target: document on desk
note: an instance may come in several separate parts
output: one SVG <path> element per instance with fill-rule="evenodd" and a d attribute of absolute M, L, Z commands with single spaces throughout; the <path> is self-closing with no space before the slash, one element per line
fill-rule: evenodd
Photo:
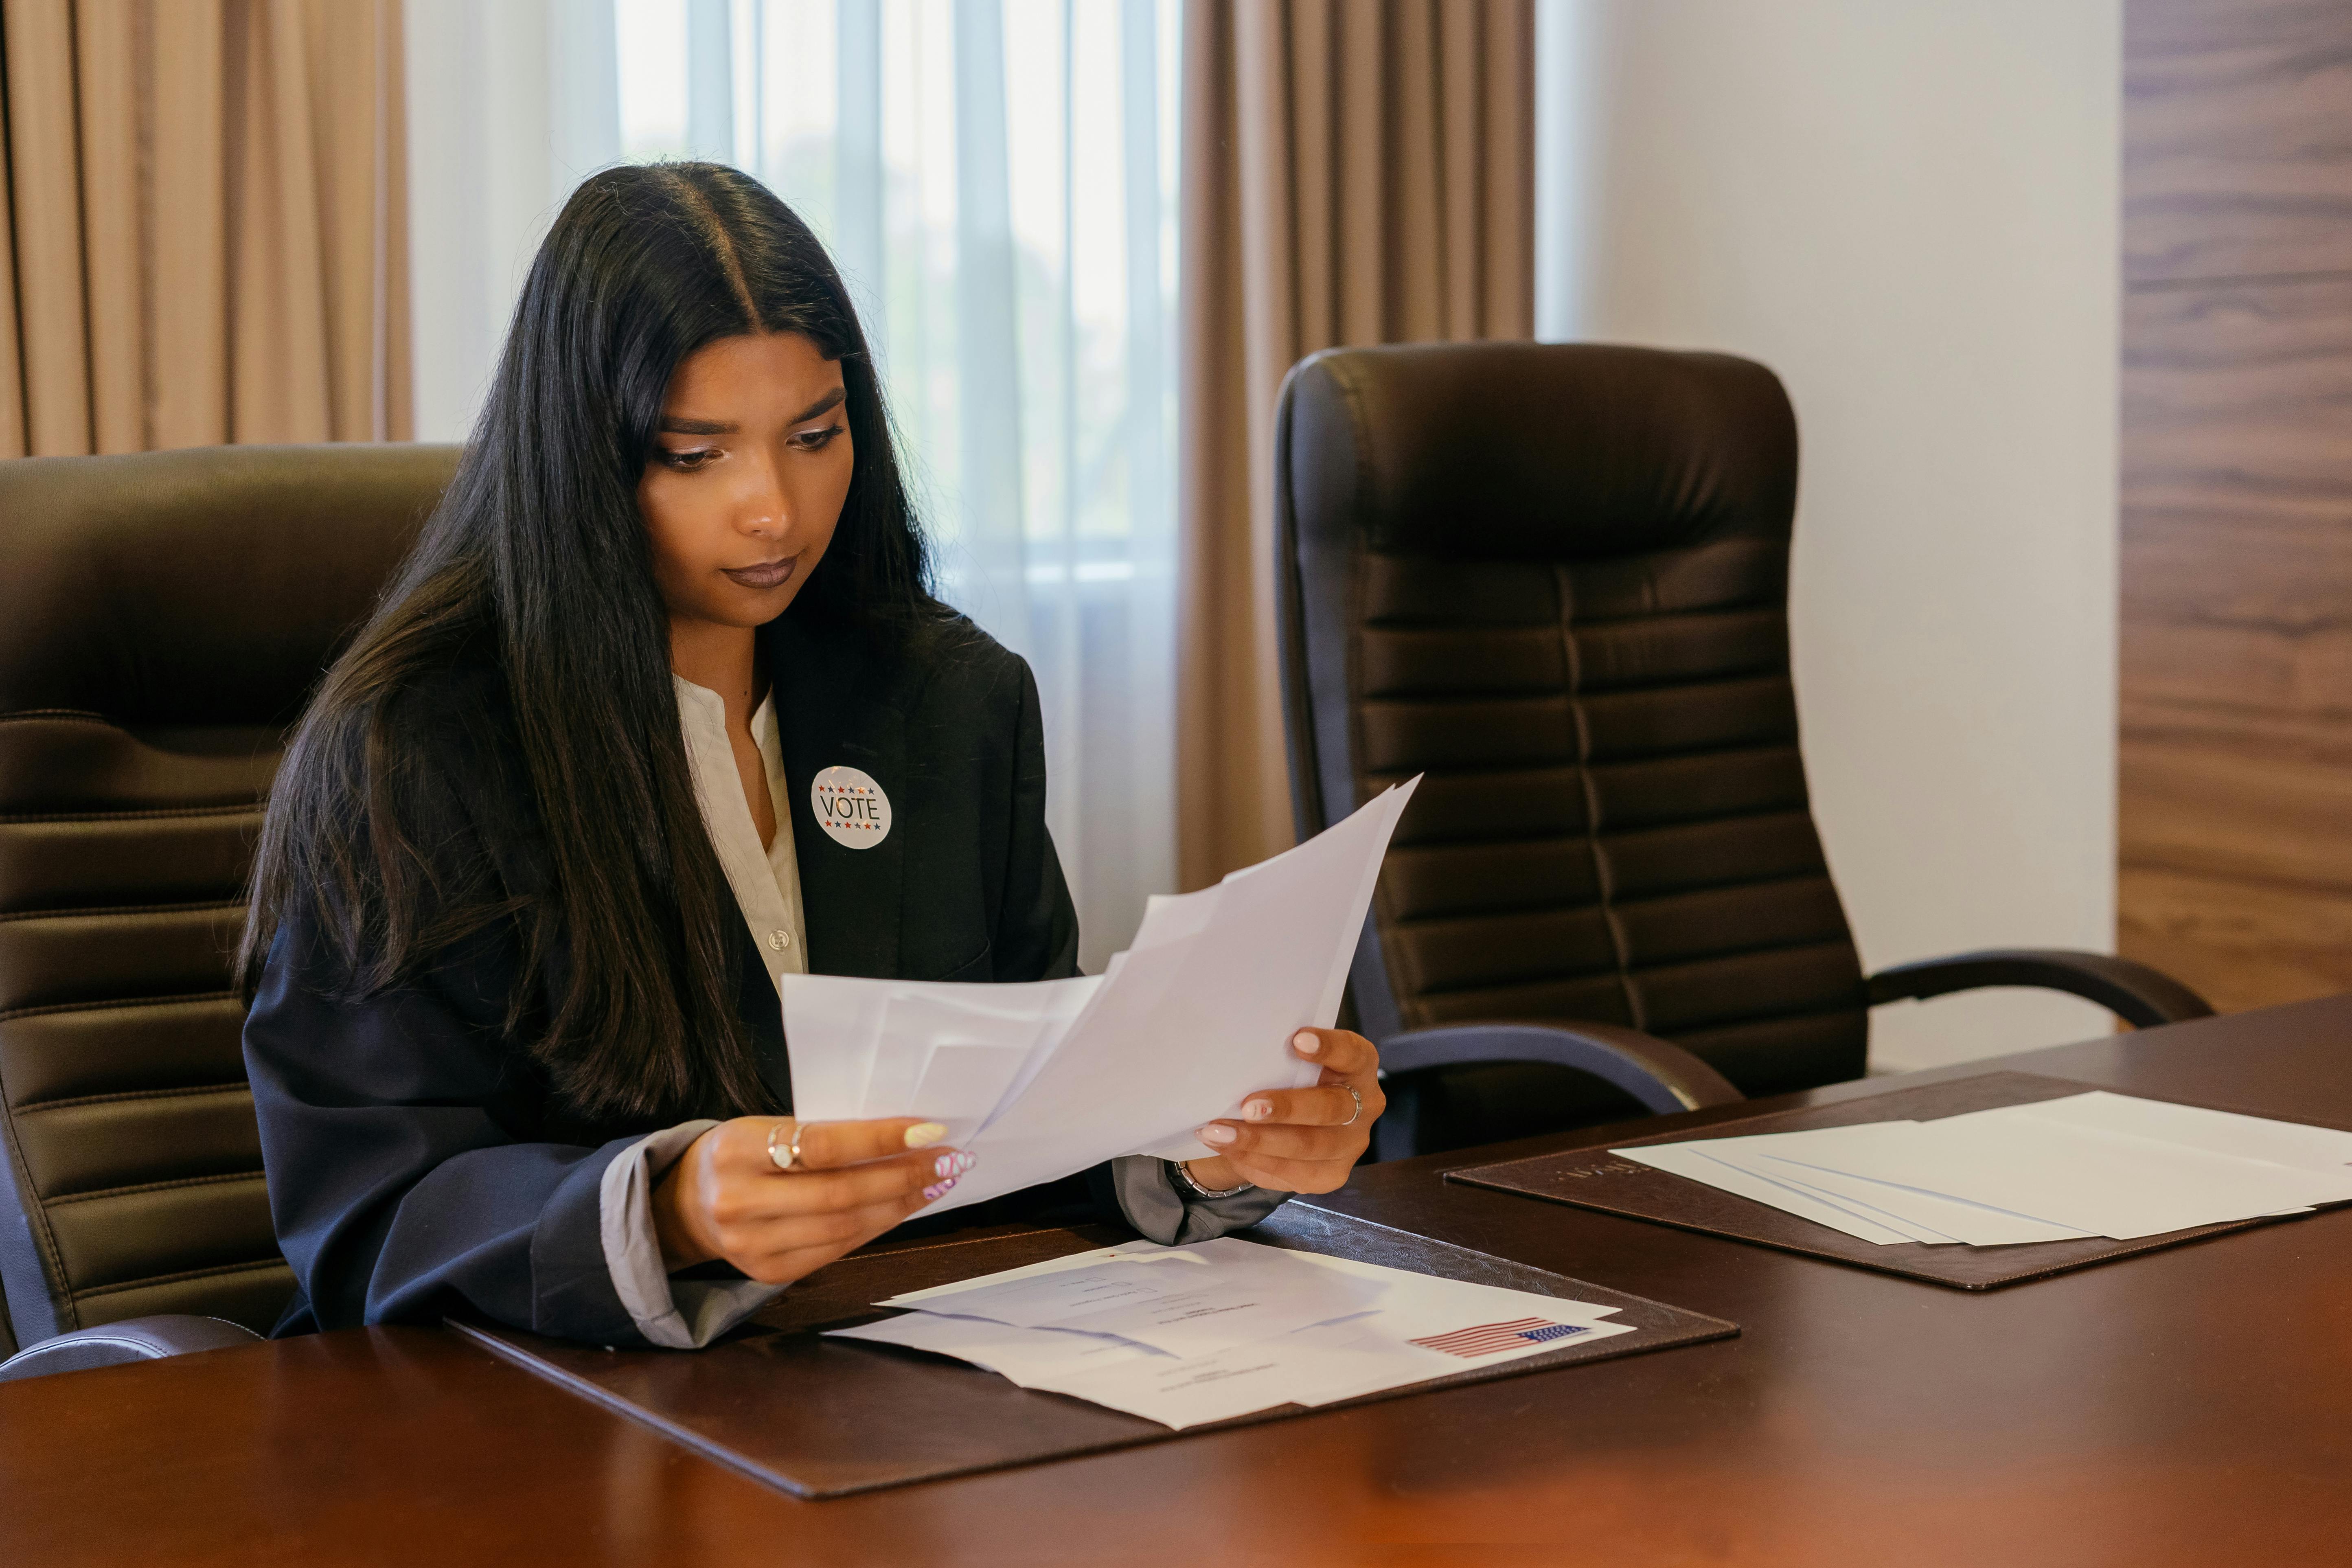
<path fill-rule="evenodd" d="M 2129 1240 L 2229 1221 L 2305 1212 L 2315 1205 L 2352 1201 L 2352 1132 L 2096 1092 L 1923 1121 L 1895 1121 L 1612 1150 L 1621 1157 L 1703 1182 L 1874 1242 L 1999 1246 L 2095 1237 Z"/>
<path fill-rule="evenodd" d="M 1820 1129 L 1791 1134 L 1731 1137 L 1706 1142 L 1706 1157 L 1833 1210 L 1859 1223 L 1850 1226 L 1827 1215 L 1807 1215 L 1877 1243 L 1903 1240 L 1930 1244 L 2005 1245 L 2080 1237 L 2089 1233 L 1938 1194 L 1898 1189 L 1850 1176 L 1832 1167 L 1834 1159 L 1807 1158 L 1807 1154 L 1832 1156 L 1841 1146 L 1883 1138 L 1885 1127 L 1917 1125 L 1907 1122 Z M 1864 1226 L 1892 1230 L 1895 1237 L 1863 1234 Z"/>
<path fill-rule="evenodd" d="M 797 1114 L 813 1121 L 918 1115 L 946 1123 L 949 1141 L 979 1155 L 978 1166 L 925 1214 L 940 1213 L 1136 1152 L 1192 1158 L 1209 1152 L 1191 1139 L 1199 1123 L 1236 1114 L 1243 1097 L 1258 1089 L 1310 1085 L 1320 1070 L 1289 1053 L 1286 1040 L 1302 1026 L 1331 1026 L 1388 842 L 1419 780 L 1391 789 L 1307 843 L 1191 895 L 1153 898 L 1134 942 L 1099 976 L 1015 984 L 903 982 L 824 975 L 783 975 L 782 1003 Z"/>
<path fill-rule="evenodd" d="M 1126 1256 L 1076 1269 L 975 1288 L 926 1307 L 926 1310 L 987 1319 L 1017 1327 L 1065 1329 L 1114 1336 L 1180 1357 L 1271 1337 L 1363 1311 L 1383 1292 L 1380 1281 L 1296 1265 L 1279 1249 L 1236 1242 L 1230 1253 L 1178 1248 Z"/>
<path fill-rule="evenodd" d="M 1606 1321 L 1616 1309 L 1223 1238 L 1173 1249 L 1141 1241 L 877 1302 L 912 1309 L 903 1316 L 832 1333 L 834 1337 L 926 1350 L 979 1364 L 1024 1387 L 1070 1394 L 1181 1429 L 1286 1404 L 1322 1405 L 1546 1352 L 1564 1342 L 1632 1332 L 1632 1326 Z"/>

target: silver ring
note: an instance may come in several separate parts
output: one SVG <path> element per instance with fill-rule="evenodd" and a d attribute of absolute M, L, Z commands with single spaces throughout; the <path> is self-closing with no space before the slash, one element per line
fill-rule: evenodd
<path fill-rule="evenodd" d="M 777 1146 L 778 1136 L 783 1130 L 783 1124 L 780 1122 L 772 1128 L 767 1140 L 767 1148 L 771 1160 L 780 1171 L 791 1172 L 798 1166 L 801 1157 L 801 1140 L 806 1125 L 794 1120 L 793 1135 L 787 1145 L 781 1152 Z"/>
<path fill-rule="evenodd" d="M 1363 1101 L 1360 1091 L 1350 1083 L 1343 1081 L 1339 1087 L 1345 1089 L 1350 1095 L 1354 1101 L 1354 1110 L 1348 1121 L 1337 1125 L 1343 1126 L 1353 1126 L 1360 1117 L 1363 1107 Z"/>

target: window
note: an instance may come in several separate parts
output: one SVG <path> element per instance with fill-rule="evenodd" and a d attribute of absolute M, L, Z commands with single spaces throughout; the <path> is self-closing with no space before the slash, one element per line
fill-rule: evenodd
<path fill-rule="evenodd" d="M 1051 784 L 1049 819 L 1080 910 L 1086 967 L 1096 969 L 1131 935 L 1148 892 L 1173 887 L 1173 361 L 1176 5 L 1163 0 L 614 0 L 619 130 L 625 157 L 699 156 L 730 162 L 762 178 L 811 223 L 844 269 L 874 343 L 950 600 L 1031 661 L 1042 689 Z"/>

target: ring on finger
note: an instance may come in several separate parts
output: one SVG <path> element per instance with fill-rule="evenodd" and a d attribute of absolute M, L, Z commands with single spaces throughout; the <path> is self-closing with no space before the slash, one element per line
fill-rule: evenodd
<path fill-rule="evenodd" d="M 783 1132 L 785 1124 L 781 1121 L 772 1128 L 767 1139 L 767 1151 L 772 1161 L 780 1171 L 792 1172 L 799 1166 L 801 1159 L 801 1140 L 806 1126 L 795 1121 L 792 1123 L 793 1132 L 787 1143 L 781 1150 L 778 1145 L 779 1136 Z"/>
<path fill-rule="evenodd" d="M 1340 1126 L 1353 1126 L 1360 1118 L 1364 1104 L 1360 1092 L 1351 1084 L 1343 1081 L 1337 1086 L 1345 1089 L 1355 1103 L 1350 1117 L 1344 1122 L 1337 1124 Z"/>

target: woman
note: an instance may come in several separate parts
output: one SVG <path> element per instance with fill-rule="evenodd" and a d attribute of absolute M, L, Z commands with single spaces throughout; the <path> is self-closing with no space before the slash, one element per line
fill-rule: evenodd
<path fill-rule="evenodd" d="M 241 963 L 253 1003 L 245 1035 L 278 1238 L 301 1287 L 279 1332 L 473 1310 L 529 1330 L 608 1344 L 700 1345 L 789 1283 L 917 1215 L 971 1165 L 916 1118 L 801 1126 L 793 1121 L 778 977 L 791 972 L 1015 982 L 1075 973 L 1076 919 L 1045 826 L 1039 702 L 1026 665 L 935 600 L 868 353 L 842 282 L 808 229 L 761 185 L 730 168 L 690 163 L 604 171 L 569 200 L 533 264 L 486 408 L 450 489 L 373 618 L 330 672 L 290 747 L 264 828 Z M 1184 1165 L 1135 1158 L 954 1216 L 1121 1215 L 1158 1241 L 1198 1240 L 1259 1219 L 1288 1194 L 1339 1186 L 1382 1105 L 1370 1043 L 1340 1031 L 1303 1031 L 1294 1047 L 1326 1065 L 1325 1087 L 1253 1095 L 1241 1118 L 1202 1130 L 1221 1154 Z M 844 827 L 830 805 L 873 802 Z"/>

